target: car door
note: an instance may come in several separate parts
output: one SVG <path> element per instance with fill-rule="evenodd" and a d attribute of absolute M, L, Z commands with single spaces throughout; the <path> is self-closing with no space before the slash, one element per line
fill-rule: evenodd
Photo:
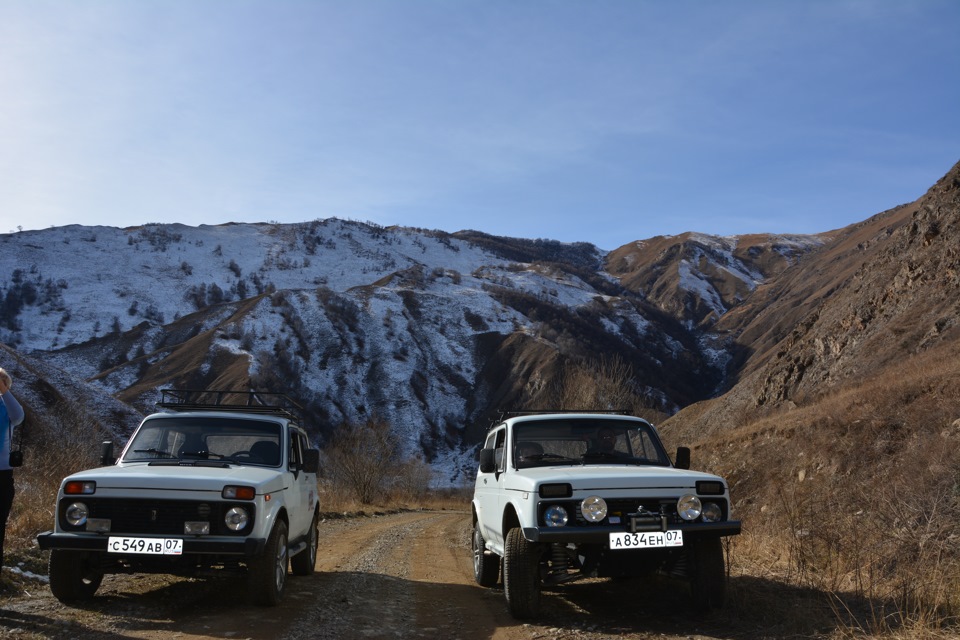
<path fill-rule="evenodd" d="M 286 474 L 288 482 L 286 500 L 290 525 L 290 538 L 300 538 L 306 531 L 312 516 L 309 506 L 307 489 L 310 476 L 302 470 L 303 462 L 303 454 L 298 430 L 294 428 L 288 428 L 288 453 Z"/>
<path fill-rule="evenodd" d="M 481 532 L 485 540 L 492 543 L 498 548 L 502 548 L 503 541 L 500 529 L 501 514 L 500 510 L 502 502 L 502 479 L 507 457 L 505 448 L 506 434 L 506 427 L 502 426 L 489 434 L 484 444 L 484 448 L 490 448 L 495 450 L 496 469 L 492 472 L 486 473 L 479 471 L 475 490 L 478 506 L 478 516 L 481 526 Z"/>

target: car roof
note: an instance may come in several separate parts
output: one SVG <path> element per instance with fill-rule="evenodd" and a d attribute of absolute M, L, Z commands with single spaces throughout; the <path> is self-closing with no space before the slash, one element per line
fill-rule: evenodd
<path fill-rule="evenodd" d="M 239 420 L 251 420 L 266 421 L 298 427 L 300 426 L 285 416 L 264 413 L 233 411 L 223 411 L 201 410 L 199 411 L 167 411 L 154 413 L 145 417 L 144 420 L 164 419 L 187 418 L 194 419 L 201 418 L 215 418 Z"/>
<path fill-rule="evenodd" d="M 621 413 L 578 411 L 576 412 L 560 412 L 526 413 L 522 415 L 509 417 L 497 423 L 495 426 L 505 423 L 515 424 L 532 421 L 555 420 L 579 420 L 583 419 L 598 420 L 606 420 L 626 422 L 632 422 L 651 425 L 647 420 L 635 416 L 627 415 Z"/>

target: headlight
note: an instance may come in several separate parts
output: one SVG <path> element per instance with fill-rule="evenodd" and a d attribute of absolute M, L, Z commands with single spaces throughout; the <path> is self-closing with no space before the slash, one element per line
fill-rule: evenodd
<path fill-rule="evenodd" d="M 241 531 L 250 521 L 250 514 L 242 507 L 231 507 L 227 514 L 223 517 L 223 521 L 231 531 Z"/>
<path fill-rule="evenodd" d="M 557 527 L 566 525 L 568 521 L 568 514 L 565 508 L 559 505 L 551 505 L 544 511 L 544 520 L 547 527 Z"/>
<path fill-rule="evenodd" d="M 689 521 L 695 520 L 701 515 L 702 509 L 701 501 L 694 495 L 685 495 L 680 498 L 677 503 L 677 509 L 678 513 L 682 519 Z"/>
<path fill-rule="evenodd" d="M 721 520 L 722 516 L 722 510 L 718 504 L 711 502 L 703 503 L 703 508 L 702 517 L 705 522 L 717 522 Z"/>
<path fill-rule="evenodd" d="M 76 527 L 84 525 L 86 523 L 89 512 L 87 505 L 81 502 L 76 502 L 69 505 L 65 511 L 65 518 L 68 524 Z"/>
<path fill-rule="evenodd" d="M 227 527 L 233 531 L 240 531 L 246 527 L 249 521 L 249 515 L 245 508 L 239 507 L 232 507 L 226 514 L 224 520 Z"/>
<path fill-rule="evenodd" d="M 607 505 L 604 499 L 598 496 L 590 496 L 581 501 L 581 512 L 584 518 L 590 522 L 600 522 L 607 516 Z"/>

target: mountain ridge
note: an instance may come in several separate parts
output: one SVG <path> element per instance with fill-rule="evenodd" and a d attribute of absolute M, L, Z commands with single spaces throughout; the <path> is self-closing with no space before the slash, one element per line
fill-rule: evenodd
<path fill-rule="evenodd" d="M 804 331 L 819 321 L 812 308 L 869 279 L 870 271 L 851 272 L 852 256 L 881 254 L 892 240 L 904 241 L 904 234 L 932 244 L 942 241 L 944 224 L 922 214 L 933 201 L 920 199 L 846 228 L 813 235 L 754 234 L 730 238 L 691 233 L 632 242 L 606 253 L 589 244 L 496 237 L 478 231 L 442 232 L 328 219 L 296 224 L 150 225 L 127 228 L 73 226 L 0 235 L 0 261 L 9 277 L 0 283 L 0 339 L 26 356 L 70 372 L 103 393 L 146 413 L 163 386 L 262 387 L 291 392 L 315 416 L 315 434 L 322 440 L 336 424 L 379 417 L 394 425 L 409 452 L 421 452 L 452 481 L 461 482 L 471 474 L 470 453 L 495 408 L 551 406 L 571 366 L 602 366 L 602 356 L 616 354 L 630 370 L 630 408 L 665 422 L 667 429 L 699 442 L 723 424 L 684 426 L 684 410 L 726 392 L 727 403 L 752 411 L 790 403 L 808 382 L 843 372 L 810 366 L 823 354 L 852 348 L 837 341 L 843 333 L 804 339 Z M 847 308 L 834 326 L 846 331 L 871 319 Z M 916 265 L 896 275 L 908 284 L 930 277 Z M 951 331 L 954 324 L 932 317 L 927 330 Z M 948 199 L 956 167 L 938 183 Z M 116 434 L 128 427 L 107 423 Z"/>

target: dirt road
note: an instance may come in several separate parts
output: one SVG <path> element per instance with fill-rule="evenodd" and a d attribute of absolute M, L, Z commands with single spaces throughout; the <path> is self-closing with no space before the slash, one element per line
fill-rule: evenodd
<path fill-rule="evenodd" d="M 585 581 L 545 593 L 543 615 L 535 624 L 518 623 L 507 613 L 502 591 L 481 588 L 473 581 L 469 514 L 445 511 L 408 513 L 324 521 L 320 528 L 317 573 L 308 577 L 290 577 L 283 603 L 271 609 L 245 605 L 242 581 L 226 579 L 188 580 L 154 576 L 107 576 L 94 601 L 79 607 L 60 605 L 43 584 L 14 597 L 0 598 L 0 637 L 29 638 L 185 639 L 232 638 L 356 638 L 361 639 L 432 638 L 509 640 L 551 638 L 597 640 L 601 638 L 664 639 L 748 638 L 758 636 L 732 626 L 730 616 L 693 618 L 683 589 L 653 581 Z"/>

